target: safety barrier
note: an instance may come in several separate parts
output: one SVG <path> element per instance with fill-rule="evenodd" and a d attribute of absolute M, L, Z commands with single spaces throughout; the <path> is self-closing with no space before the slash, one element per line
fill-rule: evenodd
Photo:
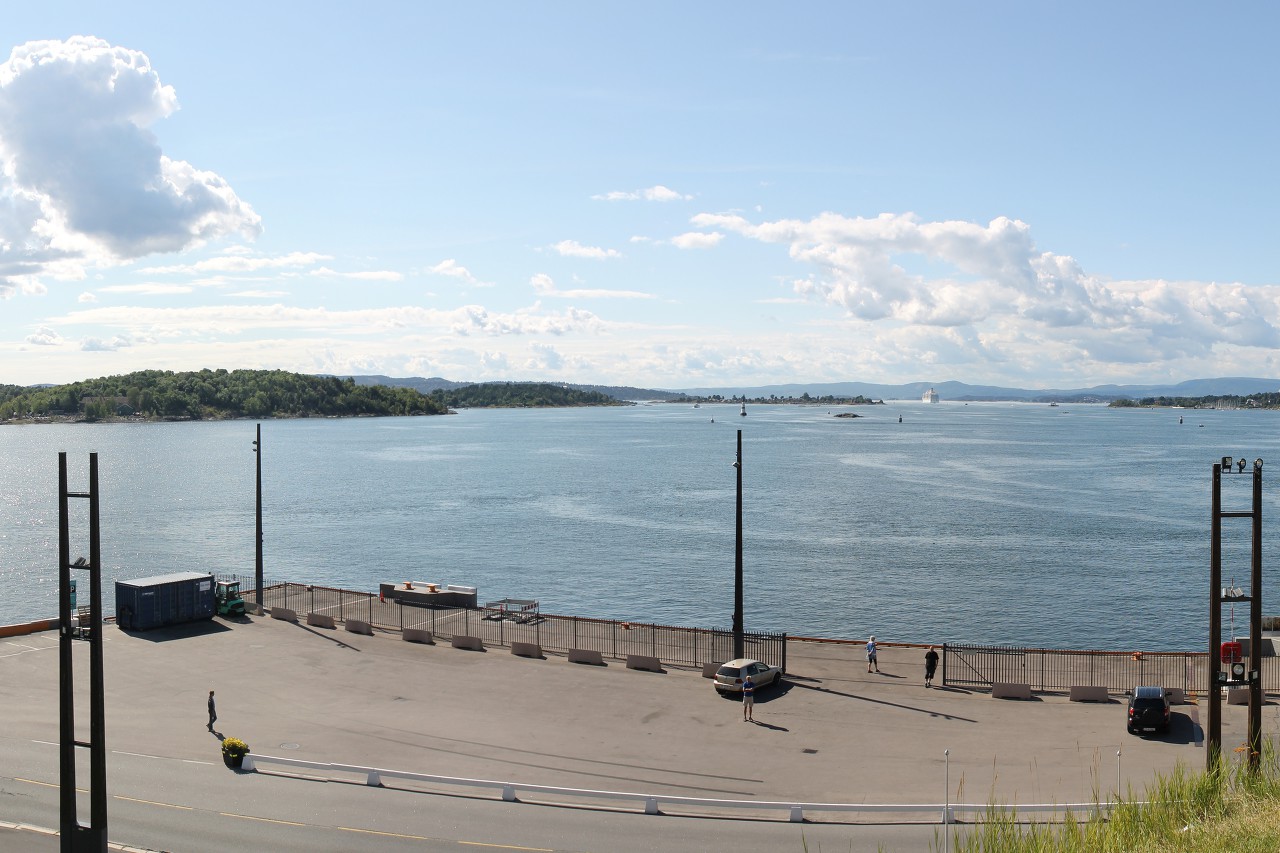
<path fill-rule="evenodd" d="M 1114 803 L 1020 804 L 1006 807 L 987 803 L 977 804 L 877 804 L 715 799 L 663 794 L 594 790 L 506 781 L 464 778 L 334 763 L 327 763 L 249 753 L 244 758 L 241 770 L 257 773 L 261 764 L 276 764 L 285 767 L 311 769 L 329 773 L 342 773 L 364 776 L 366 786 L 386 787 L 384 779 L 397 779 L 450 786 L 483 788 L 500 791 L 502 801 L 518 802 L 517 793 L 644 803 L 644 814 L 661 815 L 660 805 L 678 806 L 691 809 L 749 809 L 761 811 L 785 811 L 790 822 L 803 822 L 805 812 L 882 813 L 939 815 L 941 824 L 956 823 L 956 814 L 983 815 L 1010 809 L 1020 815 L 1031 813 L 1074 814 L 1110 810 Z"/>

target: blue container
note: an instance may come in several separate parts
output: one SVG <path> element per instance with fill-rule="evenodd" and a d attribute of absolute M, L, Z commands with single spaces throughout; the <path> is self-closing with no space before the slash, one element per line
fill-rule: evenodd
<path fill-rule="evenodd" d="M 116 580 L 115 592 L 117 623 L 123 629 L 142 630 L 212 618 L 215 614 L 214 577 L 211 573 L 181 572 L 134 580 Z"/>

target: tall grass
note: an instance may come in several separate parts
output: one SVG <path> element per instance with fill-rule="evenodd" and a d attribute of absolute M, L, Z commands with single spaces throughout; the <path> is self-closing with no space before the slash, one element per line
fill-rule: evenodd
<path fill-rule="evenodd" d="M 1117 803 L 1106 816 L 1099 810 L 1086 815 L 1069 815 L 1058 824 L 1025 823 L 1015 811 L 993 807 L 980 824 L 961 832 L 950 826 L 954 838 L 949 848 L 959 853 L 1159 853 L 1190 851 L 1197 853 L 1273 853 L 1280 850 L 1280 770 L 1274 748 L 1267 741 L 1258 771 L 1251 771 L 1243 760 L 1222 757 L 1213 769 L 1192 773 L 1180 766 L 1169 774 L 1156 777 L 1141 799 L 1132 795 L 1117 798 Z"/>

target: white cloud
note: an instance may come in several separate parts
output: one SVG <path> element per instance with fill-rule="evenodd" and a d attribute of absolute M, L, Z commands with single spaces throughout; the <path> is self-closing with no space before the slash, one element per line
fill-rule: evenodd
<path fill-rule="evenodd" d="M 77 298 L 77 302 L 82 303 L 95 303 L 98 301 L 97 297 L 94 293 L 87 291 L 80 294 Z"/>
<path fill-rule="evenodd" d="M 62 343 L 62 338 L 56 331 L 48 327 L 42 326 L 34 333 L 25 338 L 25 342 L 39 346 L 54 346 Z"/>
<path fill-rule="evenodd" d="M 564 240 L 550 246 L 552 249 L 562 256 L 598 259 L 607 259 L 622 258 L 621 253 L 616 250 L 597 247 L 584 246 L 573 240 Z"/>
<path fill-rule="evenodd" d="M 569 299 L 592 298 L 633 299 L 650 299 L 655 298 L 653 294 L 635 291 L 611 290 L 605 289 L 574 288 L 566 290 L 559 290 L 550 275 L 539 273 L 532 276 L 530 283 L 533 288 L 540 296 Z"/>
<path fill-rule="evenodd" d="M 669 201 L 690 200 L 694 197 L 690 195 L 684 195 L 661 185 L 656 185 L 652 187 L 631 192 L 615 191 L 592 196 L 593 200 L 616 201 L 630 201 L 639 200 L 664 202 Z"/>
<path fill-rule="evenodd" d="M 175 274 L 228 273 L 246 273 L 268 270 L 308 267 L 326 260 L 332 260 L 332 256 L 313 252 L 292 252 L 283 255 L 273 256 L 248 256 L 243 253 L 227 254 L 203 260 L 195 263 L 141 268 L 137 273 L 150 275 Z"/>
<path fill-rule="evenodd" d="M 120 293 L 146 295 L 169 295 L 190 293 L 195 289 L 191 286 L 184 285 L 153 283 L 144 283 L 140 284 L 105 286 L 98 289 L 100 293 Z"/>
<path fill-rule="evenodd" d="M 526 369 L 552 372 L 561 370 L 564 366 L 565 361 L 563 356 L 552 346 L 535 342 L 529 346 L 533 356 L 525 362 Z"/>
<path fill-rule="evenodd" d="M 1196 282 L 1117 282 L 1086 273 L 1073 258 L 1037 249 L 1028 224 L 999 216 L 986 225 L 961 221 L 923 222 L 911 214 L 883 214 L 874 218 L 851 218 L 827 212 L 810 220 L 780 220 L 755 224 L 736 214 L 700 214 L 691 220 L 697 228 L 720 228 L 761 242 L 787 245 L 792 260 L 815 267 L 816 274 L 793 282 L 796 294 L 840 307 L 852 319 L 875 324 L 873 328 L 886 333 L 903 329 L 951 329 L 955 337 L 929 337 L 912 355 L 918 361 L 935 357 L 952 371 L 992 371 L 992 365 L 1019 361 L 1044 365 L 1047 352 L 1055 359 L 1069 359 L 1080 375 L 1103 375 L 1117 364 L 1153 370 L 1173 360 L 1203 359 L 1239 347 L 1269 350 L 1280 347 L 1280 287 Z"/>
<path fill-rule="evenodd" d="M 377 335 L 393 330 L 420 329 L 465 336 L 484 335 L 566 334 L 572 332 L 598 332 L 605 326 L 593 313 L 572 307 L 562 313 L 524 312 L 490 312 L 480 305 L 468 305 L 448 310 L 410 306 L 347 310 L 293 307 L 277 304 L 174 307 L 111 306 L 76 310 L 49 321 L 69 325 L 115 329 L 127 337 L 202 335 L 238 335 L 257 330 L 271 329 L 312 332 L 319 331 L 352 336 Z"/>
<path fill-rule="evenodd" d="M 404 278 L 403 274 L 393 271 L 373 271 L 339 272 L 325 267 L 321 267 L 310 271 L 309 275 L 316 276 L 344 278 L 355 280 L 374 281 L 400 281 Z"/>
<path fill-rule="evenodd" d="M 242 290 L 228 295 L 235 297 L 251 298 L 256 299 L 279 298 L 290 295 L 288 291 L 270 290 Z"/>
<path fill-rule="evenodd" d="M 178 109 L 175 91 L 162 83 L 144 54 L 84 35 L 61 41 L 36 41 L 15 48 L 0 69 L 0 281 L 7 291 L 24 278 L 51 277 L 69 279 L 83 277 L 85 266 L 112 264 L 158 252 L 182 251 L 234 233 L 253 238 L 261 232 L 261 220 L 220 176 L 165 156 L 149 126 Z"/>
<path fill-rule="evenodd" d="M 724 235 L 718 232 L 687 232 L 672 238 L 670 242 L 678 248 L 685 249 L 703 249 L 716 247 L 723 239 Z"/>
<path fill-rule="evenodd" d="M 120 349 L 131 346 L 132 342 L 128 338 L 120 337 L 116 337 L 106 340 L 94 337 L 86 337 L 80 341 L 80 347 L 81 351 L 90 352 L 114 352 Z"/>
<path fill-rule="evenodd" d="M 427 269 L 429 273 L 457 278 L 471 285 L 478 286 L 489 286 L 488 284 L 479 280 L 465 267 L 457 263 L 456 259 L 449 258 Z"/>

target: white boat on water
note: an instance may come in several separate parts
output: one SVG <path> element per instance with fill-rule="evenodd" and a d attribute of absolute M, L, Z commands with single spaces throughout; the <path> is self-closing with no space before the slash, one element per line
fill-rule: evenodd
<path fill-rule="evenodd" d="M 926 403 L 938 403 L 940 398 L 935 389 L 931 387 L 923 394 L 921 400 Z"/>

